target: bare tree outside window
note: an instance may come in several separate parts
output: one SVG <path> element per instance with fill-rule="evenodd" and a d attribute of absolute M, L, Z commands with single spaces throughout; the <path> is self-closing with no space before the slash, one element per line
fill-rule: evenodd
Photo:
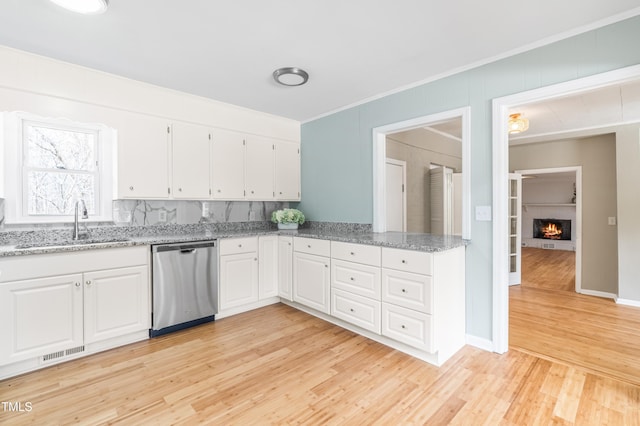
<path fill-rule="evenodd" d="M 98 199 L 98 184 L 99 176 L 97 164 L 97 152 L 98 132 L 80 128 L 59 128 L 43 123 L 24 121 L 23 136 L 25 155 L 26 212 L 30 215 L 73 215 L 75 202 L 80 198 L 84 199 L 90 214 L 96 214 Z"/>

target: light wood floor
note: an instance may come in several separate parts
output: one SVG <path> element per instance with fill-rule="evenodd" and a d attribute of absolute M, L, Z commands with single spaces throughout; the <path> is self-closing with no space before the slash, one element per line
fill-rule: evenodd
<path fill-rule="evenodd" d="M 510 287 L 510 346 L 543 357 L 578 366 L 594 372 L 640 385 L 640 308 L 619 305 L 610 299 L 575 294 L 575 252 L 525 248 L 522 253 L 522 285 Z"/>
<path fill-rule="evenodd" d="M 385 425 L 408 424 L 522 425 L 549 424 L 640 425 L 640 387 L 514 350 L 502 356 L 467 346 L 441 368 L 437 368 L 282 304 L 277 304 L 181 332 L 120 348 L 0 382 L 0 401 L 30 401 L 34 409 L 28 413 L 0 412 L 0 424 L 121 424 L 125 425 L 174 424 L 181 425 L 202 424 L 227 425 L 282 424 Z"/>

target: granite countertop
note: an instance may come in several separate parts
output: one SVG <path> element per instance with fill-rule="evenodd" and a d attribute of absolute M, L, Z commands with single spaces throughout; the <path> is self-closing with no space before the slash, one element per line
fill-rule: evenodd
<path fill-rule="evenodd" d="M 437 252 L 467 245 L 470 241 L 454 236 L 447 236 L 417 233 L 388 232 L 384 233 L 364 232 L 341 232 L 324 229 L 302 229 L 294 231 L 281 231 L 270 229 L 249 229 L 247 230 L 222 230 L 198 232 L 176 233 L 159 233 L 152 235 L 147 235 L 127 237 L 121 234 L 117 236 L 96 236 L 85 240 L 73 241 L 69 239 L 51 241 L 34 238 L 10 244 L 0 245 L 0 257 L 53 253 L 158 244 L 201 241 L 216 239 L 231 238 L 266 235 L 285 235 L 345 242 L 428 252 Z"/>

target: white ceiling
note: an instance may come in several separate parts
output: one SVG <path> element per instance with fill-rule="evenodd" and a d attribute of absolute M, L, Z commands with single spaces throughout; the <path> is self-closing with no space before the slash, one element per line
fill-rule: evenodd
<path fill-rule="evenodd" d="M 295 0 L 243 0 L 223 2 L 208 0 L 110 0 L 109 10 L 103 15 L 84 16 L 65 11 L 45 0 L 1 0 L 0 5 L 0 44 L 32 52 L 158 85 L 302 121 L 307 120 L 364 100 L 482 62 L 640 13 L 637 0 L 541 0 L 530 2 L 460 0 L 452 1 L 405 0 L 400 2 L 377 0 L 327 0 L 314 2 Z M 310 73 L 308 85 L 294 88 L 277 86 L 271 78 L 271 72 L 282 66 L 298 66 Z"/>
<path fill-rule="evenodd" d="M 512 108 L 509 113 L 520 113 L 529 120 L 529 129 L 522 133 L 510 135 L 510 144 L 517 144 L 537 142 L 565 137 L 580 137 L 610 132 L 614 126 L 640 122 L 640 81 L 633 81 L 625 83 L 613 85 L 582 93 L 543 101 Z"/>

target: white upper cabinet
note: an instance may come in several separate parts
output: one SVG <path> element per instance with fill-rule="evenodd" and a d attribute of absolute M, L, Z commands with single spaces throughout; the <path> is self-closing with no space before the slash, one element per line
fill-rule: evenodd
<path fill-rule="evenodd" d="M 274 149 L 275 142 L 267 138 L 255 136 L 247 137 L 246 143 L 245 160 L 245 181 L 246 199 L 253 200 L 272 200 L 275 198 L 274 187 Z"/>
<path fill-rule="evenodd" d="M 300 200 L 300 145 L 296 143 L 277 141 L 275 144 L 275 198 L 278 200 Z"/>
<path fill-rule="evenodd" d="M 169 175 L 169 125 L 167 121 L 149 116 L 138 114 L 131 114 L 131 117 L 118 127 L 118 135 L 117 198 L 150 199 L 159 199 L 168 198 L 170 186 Z"/>
<path fill-rule="evenodd" d="M 209 160 L 209 149 L 211 134 L 209 127 L 185 123 L 172 123 L 172 194 L 174 198 L 183 199 L 206 199 L 210 197 Z"/>
<path fill-rule="evenodd" d="M 211 150 L 211 186 L 213 199 L 234 200 L 239 200 L 244 199 L 244 179 L 245 135 L 241 133 L 218 129 L 214 129 L 212 133 Z"/>

